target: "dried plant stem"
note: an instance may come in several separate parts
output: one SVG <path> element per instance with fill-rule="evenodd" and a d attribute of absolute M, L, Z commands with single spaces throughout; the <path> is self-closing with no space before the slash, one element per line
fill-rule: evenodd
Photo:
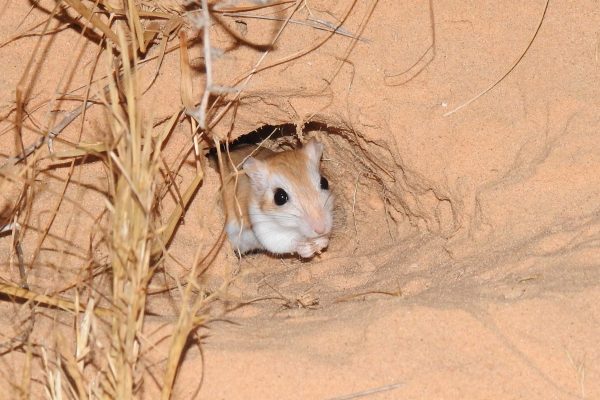
<path fill-rule="evenodd" d="M 444 118 L 451 115 L 463 108 L 466 107 L 491 90 L 507 77 L 516 67 L 521 61 L 532 45 L 534 41 L 538 34 L 545 17 L 549 4 L 549 0 L 546 1 L 541 17 L 534 33 L 531 39 L 525 49 L 521 54 L 514 62 L 510 68 L 497 80 L 481 92 L 469 100 L 465 102 L 459 106 L 448 112 L 444 114 Z"/>
<path fill-rule="evenodd" d="M 48 306 L 60 308 L 66 311 L 73 312 L 79 307 L 73 302 L 65 299 L 61 299 L 55 296 L 44 295 L 10 284 L 0 283 L 0 293 L 16 298 L 30 301 Z M 99 316 L 103 316 L 107 317 L 112 315 L 111 310 L 103 308 L 96 307 L 93 312 Z"/>
<path fill-rule="evenodd" d="M 316 29 L 322 30 L 335 33 L 339 35 L 351 38 L 355 38 L 362 41 L 367 41 L 363 39 L 352 33 L 340 27 L 335 27 L 331 22 L 322 20 L 314 20 L 310 19 L 306 20 L 300 20 L 290 19 L 288 23 L 306 26 Z M 246 14 L 242 13 L 224 13 L 223 16 L 226 17 L 237 18 L 258 19 L 272 21 L 285 21 L 285 18 Z"/>
<path fill-rule="evenodd" d="M 94 12 L 86 7 L 83 3 L 78 0 L 65 0 L 66 3 L 74 9 L 81 15 L 85 18 L 89 20 L 92 24 L 105 34 L 107 38 L 111 40 L 114 44 L 119 43 L 117 36 L 111 29 L 108 25 L 103 22 Z"/>
<path fill-rule="evenodd" d="M 341 396 L 329 399 L 332 400 L 351 400 L 355 399 L 369 396 L 375 394 L 393 390 L 398 388 L 404 385 L 404 383 L 398 383 L 394 384 L 386 385 L 374 388 L 359 392 L 348 395 Z"/>
<path fill-rule="evenodd" d="M 88 102 L 83 105 L 79 106 L 75 109 L 67 113 L 63 119 L 54 127 L 49 131 L 47 136 L 41 136 L 36 142 L 25 148 L 23 152 L 17 156 L 8 159 L 0 168 L 7 166 L 13 165 L 24 160 L 35 151 L 41 147 L 44 143 L 49 142 L 60 134 L 64 128 L 72 122 L 86 109 L 90 107 L 95 103 L 91 102 Z"/>
<path fill-rule="evenodd" d="M 161 396 L 161 400 L 169 400 L 171 396 L 184 347 L 191 333 L 198 327 L 204 323 L 206 319 L 203 315 L 199 315 L 203 308 L 218 296 L 218 291 L 206 297 L 197 293 L 199 286 L 196 278 L 198 274 L 198 267 L 203 264 L 200 258 L 200 250 L 196 254 L 194 264 L 189 274 L 189 280 L 187 285 L 183 294 L 182 306 L 177 324 L 173 333 L 166 368 Z"/>
<path fill-rule="evenodd" d="M 206 78 L 204 90 L 200 105 L 194 109 L 186 109 L 187 113 L 197 121 L 202 129 L 207 130 L 207 118 L 208 102 L 213 88 L 212 65 L 212 51 L 210 37 L 211 22 L 210 17 L 210 13 L 207 0 L 201 0 L 202 10 L 202 16 L 203 42 L 205 62 Z"/>
<path fill-rule="evenodd" d="M 154 149 L 151 133 L 144 133 L 141 111 L 138 106 L 140 92 L 136 72 L 132 70 L 130 60 L 136 65 L 135 53 L 128 55 L 129 49 L 123 32 L 119 31 L 121 54 L 120 61 L 123 65 L 123 80 L 120 86 L 124 89 L 125 110 L 121 107 L 116 81 L 111 81 L 109 85 L 110 107 L 110 119 L 113 143 L 117 143 L 116 150 L 110 159 L 120 166 L 112 171 L 118 173 L 114 189 L 111 248 L 112 247 L 113 296 L 112 300 L 114 311 L 112 320 L 110 362 L 112 376 L 107 377 L 107 386 L 112 386 L 116 399 L 133 399 L 142 374 L 139 364 L 142 342 L 138 339 L 143 327 L 148 283 L 153 274 L 150 264 L 154 223 L 152 211 L 154 206 L 156 185 L 154 179 L 158 172 L 158 156 Z M 111 52 L 107 49 L 107 56 L 111 65 Z"/>

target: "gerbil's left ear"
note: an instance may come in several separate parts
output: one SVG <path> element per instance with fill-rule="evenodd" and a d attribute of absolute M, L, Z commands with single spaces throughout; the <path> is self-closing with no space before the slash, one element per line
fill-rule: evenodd
<path fill-rule="evenodd" d="M 268 183 L 268 173 L 266 165 L 262 161 L 257 159 L 253 157 L 249 157 L 243 164 L 243 169 L 250 180 L 252 186 L 258 190 L 263 191 L 267 189 Z"/>
<path fill-rule="evenodd" d="M 318 139 L 313 138 L 308 142 L 304 145 L 302 149 L 308 157 L 311 162 L 315 163 L 319 163 L 321 159 L 324 147 L 322 143 L 317 140 Z"/>

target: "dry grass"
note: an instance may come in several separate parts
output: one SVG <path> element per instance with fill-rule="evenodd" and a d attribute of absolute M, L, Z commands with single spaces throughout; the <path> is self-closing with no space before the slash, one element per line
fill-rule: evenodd
<path fill-rule="evenodd" d="M 41 3 L 33 7 L 45 11 L 47 18 L 0 42 L 0 48 L 24 38 L 37 42 L 16 89 L 16 101 L 9 111 L 0 110 L 2 119 L 10 121 L 16 150 L 0 162 L 0 190 L 9 201 L 8 208 L 0 210 L 0 234 L 11 237 L 7 271 L 19 271 L 19 277 L 0 282 L 0 293 L 15 304 L 16 315 L 25 315 L 29 324 L 0 344 L 2 353 L 23 363 L 20 376 L 5 377 L 21 399 L 40 392 L 40 382 L 47 398 L 103 398 L 124 399 L 137 398 L 153 380 L 164 400 L 172 397 L 181 358 L 189 341 L 199 343 L 197 329 L 208 321 L 207 306 L 224 294 L 227 285 L 207 296 L 199 279 L 223 243 L 223 234 L 203 252 L 200 247 L 186 275 L 173 279 L 171 286 L 178 295 L 179 314 L 174 316 L 167 355 L 160 374 L 150 373 L 144 357 L 160 342 L 145 336 L 145 321 L 151 281 L 170 255 L 167 247 L 190 201 L 204 179 L 203 144 L 218 144 L 229 138 L 213 137 L 211 129 L 225 122 L 223 116 L 235 106 L 244 87 L 255 74 L 309 53 L 337 34 L 361 40 L 357 35 L 314 21 L 311 26 L 329 31 L 325 38 L 303 50 L 267 64 L 265 60 L 287 27 L 298 8 L 307 6 L 303 1 L 282 1 L 245 6 L 204 0 L 189 4 L 191 19 L 186 19 L 186 9 L 173 7 L 173 2 L 124 0 L 121 8 L 109 1 L 66 0 L 53 2 L 47 10 Z M 263 52 L 254 66 L 232 80 L 233 88 L 218 87 L 213 80 L 214 66 L 210 35 L 213 22 L 244 45 Z M 34 104 L 31 91 L 51 40 L 75 25 L 80 33 L 66 72 L 57 84 L 53 97 Z M 179 50 L 181 107 L 155 126 L 142 105 L 145 92 L 156 82 L 167 53 Z M 282 9 L 278 31 L 261 43 L 250 43 L 226 27 L 223 18 L 276 5 Z M 93 213 L 67 193 L 83 188 L 76 181 L 84 165 L 100 161 L 105 171 L 104 187 L 95 188 L 106 202 L 103 212 Z M 75 245 L 52 230 L 56 219 L 64 216 L 65 203 L 71 206 L 96 229 L 92 229 L 87 246 Z M 53 267 L 59 284 L 44 286 L 38 280 L 32 285 L 31 270 L 37 268 L 43 250 L 63 254 L 63 260 L 79 260 L 82 266 L 62 265 Z M 60 134 L 77 120 L 84 120 L 90 107 L 103 108 L 106 126 L 99 140 L 86 133 L 82 122 L 76 140 L 63 138 Z M 168 163 L 162 153 L 176 127 L 186 118 L 190 128 L 189 142 L 175 163 Z M 188 48 L 198 44 L 188 39 L 192 31 L 200 31 L 204 69 L 200 90 L 193 90 L 195 83 Z M 59 189 L 47 189 L 51 195 L 50 211 L 41 229 L 32 219 L 38 218 L 36 205 L 49 199 L 40 197 L 39 183 L 50 177 L 60 182 Z M 41 339 L 36 325 L 38 313 L 57 326 L 49 343 Z M 83 54 L 94 54 L 94 63 L 78 92 L 72 89 L 72 81 L 81 81 Z M 195 167 L 195 176 L 179 188 L 175 179 L 190 157 Z M 152 79 L 142 81 L 141 66 L 153 60 L 155 68 Z M 57 120 L 53 111 L 73 102 L 80 103 Z M 168 202 L 172 211 L 163 223 L 157 212 Z M 45 106 L 49 111 L 43 120 L 34 120 L 31 114 Z M 34 241 L 33 252 L 23 257 L 22 245 Z M 39 366 L 43 372 L 43 379 L 35 370 Z"/>
<path fill-rule="evenodd" d="M 25 69 L 16 91 L 16 105 L 7 115 L 14 115 L 14 135 L 18 154 L 5 160 L 1 168 L 2 186 L 14 192 L 12 208 L 3 212 L 3 234 L 12 233 L 14 251 L 10 258 L 10 267 L 20 266 L 21 278 L 19 283 L 7 282 L 0 284 L 0 292 L 31 307 L 62 310 L 74 317 L 74 344 L 57 331 L 50 347 L 38 342 L 33 333 L 34 313 L 30 317 L 31 329 L 3 343 L 3 353 L 8 354 L 24 350 L 26 357 L 21 381 L 10 380 L 22 398 L 29 398 L 32 382 L 32 365 L 37 359 L 44 372 L 44 391 L 47 398 L 109 398 L 122 399 L 135 398 L 145 383 L 146 375 L 143 353 L 153 346 L 144 337 L 144 322 L 149 285 L 156 270 L 160 268 L 169 242 L 185 209 L 203 179 L 201 167 L 187 189 L 173 188 L 180 195 L 164 227 L 157 217 L 160 187 L 175 185 L 160 178 L 174 175 L 160 154 L 181 113 L 176 111 L 163 125 L 159 132 L 153 133 L 152 121 L 144 118 L 141 102 L 143 92 L 139 71 L 141 64 L 137 54 L 144 54 L 153 46 L 158 49 L 151 58 L 157 59 L 157 75 L 165 55 L 179 46 L 167 47 L 185 23 L 180 14 L 140 8 L 141 4 L 129 0 L 123 9 L 114 9 L 110 4 L 67 0 L 65 4 L 58 1 L 44 24 L 35 49 Z M 67 162 L 69 169 L 51 219 L 39 237 L 31 267 L 51 233 L 53 219 L 60 211 L 67 189 L 73 185 L 72 178 L 76 165 L 82 165 L 91 157 L 98 157 L 107 169 L 106 193 L 106 212 L 101 215 L 103 239 L 109 261 L 105 268 L 96 269 L 91 280 L 79 279 L 62 291 L 66 294 L 39 293 L 29 288 L 27 272 L 20 250 L 32 226 L 30 220 L 36 195 L 35 180 L 43 178 L 42 170 Z M 56 124 L 50 116 L 43 125 L 35 124 L 39 138 L 27 146 L 25 133 L 33 129 L 28 122 L 30 89 L 35 79 L 36 56 L 44 51 L 43 37 L 63 31 L 54 26 L 55 16 L 71 14 L 70 25 L 81 25 L 80 43 L 85 41 L 90 31 L 103 37 L 98 46 L 97 68 L 106 70 L 104 78 L 94 78 L 105 88 L 93 97 L 92 75 L 81 104 Z M 103 105 L 109 129 L 100 142 L 67 142 L 70 148 L 54 151 L 53 142 L 64 129 L 95 104 Z M 189 333 L 203 321 L 202 310 L 203 300 L 182 307 L 179 326 L 182 332 L 174 336 L 170 360 L 165 366 L 165 385 L 160 379 L 165 399 L 170 397 L 181 350 L 179 343 L 187 341 Z M 67 80 L 76 76 L 81 53 L 74 52 Z M 60 82 L 50 103 L 56 106 L 65 96 L 59 96 L 70 83 Z M 12 36 L 4 45 L 26 36 L 36 27 L 26 29 L 26 34 Z M 49 162 L 42 154 L 46 144 L 52 153 Z M 198 287 L 187 284 L 196 278 L 191 274 L 185 281 L 186 288 Z M 197 135 L 193 136 L 198 157 L 200 153 Z M 107 277 L 112 281 L 108 288 L 104 283 Z M 92 256 L 86 264 L 96 264 Z M 192 295 L 188 288 L 185 299 Z M 98 307 L 102 301 L 109 306 Z"/>

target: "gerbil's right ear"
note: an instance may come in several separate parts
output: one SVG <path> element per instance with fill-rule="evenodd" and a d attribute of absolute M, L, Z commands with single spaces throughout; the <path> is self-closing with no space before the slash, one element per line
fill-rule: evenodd
<path fill-rule="evenodd" d="M 249 157 L 243 164 L 243 169 L 250 180 L 253 187 L 254 187 L 260 191 L 264 191 L 268 186 L 268 174 L 267 167 L 265 163 L 253 157 Z"/>
<path fill-rule="evenodd" d="M 302 149 L 308 157 L 311 162 L 318 165 L 320 162 L 324 147 L 323 144 L 313 137 L 312 139 L 305 144 Z"/>

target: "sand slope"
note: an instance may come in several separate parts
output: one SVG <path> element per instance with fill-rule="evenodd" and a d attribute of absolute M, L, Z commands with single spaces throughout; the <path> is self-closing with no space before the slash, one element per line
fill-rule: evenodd
<path fill-rule="evenodd" d="M 255 254 L 238 261 L 226 243 L 203 278 L 208 292 L 235 276 L 227 292 L 228 300 L 211 310 L 218 319 L 202 330 L 202 357 L 196 347 L 189 348 L 178 378 L 177 398 L 190 398 L 202 376 L 199 397 L 221 399 L 332 399 L 354 394 L 371 399 L 423 398 L 428 399 L 535 399 L 600 398 L 600 284 L 600 110 L 600 7 L 596 1 L 550 2 L 544 15 L 545 2 L 434 2 L 362 2 L 318 0 L 297 9 L 294 20 L 344 21 L 344 34 L 362 33 L 359 40 L 298 24 L 291 25 L 261 66 L 274 64 L 248 80 L 232 125 L 230 111 L 215 128 L 214 135 L 235 137 L 267 124 L 309 123 L 326 144 L 324 167 L 337 197 L 336 228 L 329 250 L 311 262 Z M 211 167 L 170 247 L 179 262 L 167 261 L 164 268 L 175 276 L 191 263 L 198 248 L 207 252 L 222 228 L 223 216 L 218 210 L 218 175 Z M 245 46 L 233 47 L 231 39 L 215 26 L 214 43 L 224 53 L 214 61 L 217 85 L 235 85 L 263 54 Z M 144 99 L 153 120 L 157 122 L 179 107 L 178 55 L 167 55 L 159 77 Z M 8 108 L 34 40 L 28 37 L 0 48 L 4 64 L 0 80 L 0 116 Z M 68 202 L 51 229 L 50 244 L 82 250 L 94 226 L 91 218 L 78 217 L 77 208 Z M 36 100 L 50 98 L 68 61 L 60 58 L 77 34 L 67 31 L 57 37 L 31 91 Z M 69 254 L 41 253 L 31 277 L 35 288 L 60 287 L 66 277 L 77 276 L 79 265 Z M 88 211 L 95 216 L 103 211 L 104 172 L 92 162 L 80 168 L 76 178 L 87 185 L 66 193 L 73 199 L 85 198 Z M 175 318 L 177 295 L 150 297 L 148 329 L 156 339 Z M 249 40 L 263 41 L 277 32 L 280 22 L 237 17 L 224 20 Z M 43 228 L 62 184 L 49 173 L 35 203 L 33 224 Z M 12 2 L 0 13 L 0 39 L 8 38 L 28 8 Z M 174 160 L 187 141 L 188 127 L 182 122 L 165 150 L 166 160 Z M 89 141 L 102 133 L 102 113 L 91 111 L 82 134 Z M 502 78 L 528 47 L 527 53 L 509 75 L 472 103 L 452 112 Z M 3 156 L 15 155 L 12 135 L 2 132 Z M 164 342 L 151 355 L 158 375 L 165 356 Z M 2 277 L 17 281 L 8 259 L 2 258 Z M 5 187 L 2 206 L 14 204 L 15 188 Z M 37 236 L 31 233 L 24 245 L 29 258 L 35 250 Z M 43 340 L 52 323 L 38 324 L 37 337 Z M 193 167 L 185 167 L 178 179 L 191 180 Z M 150 383 L 141 397 L 154 398 L 156 387 Z M 72 261 L 72 269 L 58 271 L 57 262 Z M 77 139 L 78 128 L 72 126 L 64 138 Z M 8 254 L 9 238 L 1 237 L 2 254 Z M 279 65 L 284 60 L 314 48 L 309 54 Z M 72 80 L 71 89 L 86 81 L 83 77 Z M 34 11 L 30 22 L 42 20 L 40 12 Z M 224 313 L 239 301 L 250 303 Z M 527 48 L 544 16 L 536 38 Z M 64 177 L 64 168 L 53 172 Z"/>

